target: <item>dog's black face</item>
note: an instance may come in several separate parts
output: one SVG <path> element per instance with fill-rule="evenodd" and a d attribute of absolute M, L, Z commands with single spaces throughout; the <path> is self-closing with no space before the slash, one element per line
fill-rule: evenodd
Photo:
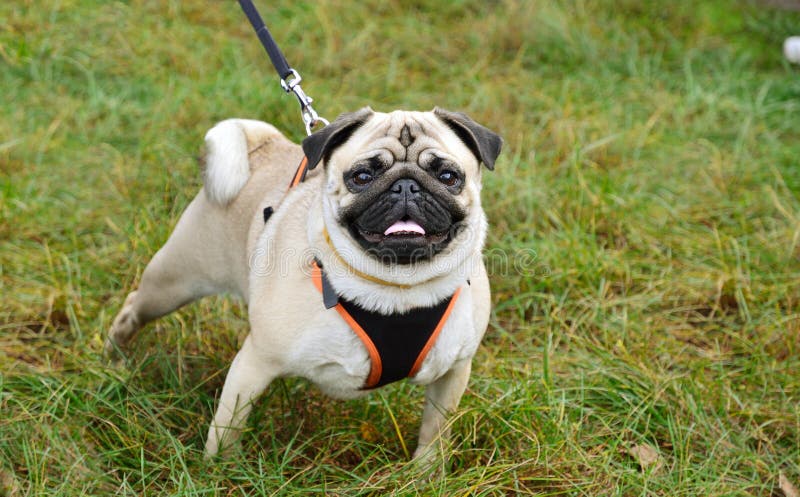
<path fill-rule="evenodd" d="M 432 153 L 421 154 L 416 163 L 394 161 L 392 154 L 387 151 L 357 162 L 343 173 L 343 182 L 348 191 L 356 196 L 355 200 L 341 212 L 341 222 L 348 230 L 352 237 L 371 255 L 389 263 L 407 264 L 429 259 L 445 248 L 460 228 L 460 224 L 467 214 L 456 199 L 463 189 L 466 180 L 464 171 L 455 163 Z"/>

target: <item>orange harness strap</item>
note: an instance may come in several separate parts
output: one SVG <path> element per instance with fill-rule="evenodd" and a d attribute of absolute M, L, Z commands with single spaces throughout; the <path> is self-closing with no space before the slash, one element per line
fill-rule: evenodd
<path fill-rule="evenodd" d="M 407 377 L 411 377 L 415 376 L 421 367 L 425 358 L 434 344 L 437 338 L 449 317 L 457 299 L 458 299 L 462 288 L 458 288 L 454 293 L 451 299 L 437 325 L 424 347 L 420 352 L 409 373 Z"/>
<path fill-rule="evenodd" d="M 304 180 L 308 171 L 308 159 L 304 155 L 287 190 L 290 190 Z"/>
<path fill-rule="evenodd" d="M 407 377 L 415 376 L 444 326 L 460 294 L 460 287 L 453 296 L 433 308 L 415 309 L 406 314 L 395 316 L 385 316 L 360 310 L 370 323 L 367 327 L 368 331 L 353 316 L 339 300 L 334 307 L 368 350 L 371 365 L 370 372 L 363 388 L 370 389 Z M 312 280 L 315 286 L 321 293 L 326 292 L 323 281 L 325 277 L 319 264 L 315 261 L 312 268 Z M 386 355 L 391 365 L 391 371 L 384 372 L 384 359 L 382 352 Z M 433 329 L 424 325 L 437 317 Z M 383 346 L 380 351 L 374 339 L 380 340 Z M 374 326 L 379 325 L 386 321 L 386 326 Z M 398 341 L 402 341 L 402 345 L 398 347 Z M 347 303 L 351 308 L 355 304 Z"/>
<path fill-rule="evenodd" d="M 341 303 L 337 303 L 334 308 L 347 323 L 366 347 L 370 357 L 371 366 L 370 373 L 365 383 L 365 388 L 370 388 L 378 383 L 382 373 L 382 363 L 380 354 L 372 341 L 364 330 L 346 310 Z M 312 279 L 315 286 L 321 293 L 323 291 L 322 282 L 322 271 L 315 260 L 312 270 Z"/>

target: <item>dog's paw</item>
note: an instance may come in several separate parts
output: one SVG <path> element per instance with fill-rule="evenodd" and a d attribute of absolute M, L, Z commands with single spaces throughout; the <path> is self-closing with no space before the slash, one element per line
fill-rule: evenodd
<path fill-rule="evenodd" d="M 436 451 L 423 451 L 417 450 L 411 460 L 403 464 L 400 470 L 406 480 L 412 482 L 414 488 L 419 495 L 430 495 L 434 493 L 435 488 L 447 475 L 447 458 Z"/>
<path fill-rule="evenodd" d="M 445 475 L 447 471 L 448 457 L 442 447 L 438 445 L 432 445 L 425 447 L 419 447 L 415 450 L 411 460 L 408 464 L 409 469 L 422 481 L 433 481 Z"/>
<path fill-rule="evenodd" d="M 132 337 L 140 326 L 133 308 L 133 302 L 136 296 L 136 290 L 128 295 L 122 309 L 115 318 L 109 331 L 104 346 L 104 353 L 105 357 L 110 359 L 118 356 L 119 352 L 124 350 Z"/>
<path fill-rule="evenodd" d="M 229 459 L 235 454 L 241 452 L 242 448 L 238 430 L 228 429 L 218 429 L 211 425 L 204 449 L 204 460 L 209 461 L 216 459 L 224 460 Z"/>

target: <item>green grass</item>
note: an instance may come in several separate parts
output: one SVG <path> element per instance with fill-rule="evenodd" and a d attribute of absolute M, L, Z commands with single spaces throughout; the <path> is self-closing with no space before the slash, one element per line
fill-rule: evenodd
<path fill-rule="evenodd" d="M 147 327 L 127 367 L 110 367 L 99 358 L 103 337 L 121 302 L 201 184 L 196 163 L 203 135 L 218 119 L 235 116 L 269 120 L 298 141 L 303 132 L 294 100 L 279 91 L 265 55 L 235 2 L 123 1 L 2 2 L 0 13 L 0 495 L 383 495 L 780 496 L 778 474 L 800 483 L 800 70 L 784 62 L 779 49 L 784 37 L 799 34 L 800 14 L 723 0 L 662 2 L 581 0 L 547 1 L 258 1 L 262 13 L 327 118 L 368 104 L 379 110 L 441 107 L 463 110 L 506 137 L 506 148 L 495 172 L 485 174 L 484 200 L 492 226 L 488 249 L 493 263 L 494 314 L 454 427 L 454 451 L 447 476 L 419 482 L 404 464 L 416 438 L 422 391 L 405 383 L 387 388 L 366 399 L 348 402 L 329 401 L 301 379 L 276 382 L 251 417 L 242 453 L 231 461 L 208 464 L 202 461 L 202 441 L 227 367 L 247 329 L 243 305 L 220 297 L 203 301 Z M 640 468 L 636 447 L 656 449 L 660 462 Z M 498 254 L 510 254 L 512 264 L 504 266 Z"/>

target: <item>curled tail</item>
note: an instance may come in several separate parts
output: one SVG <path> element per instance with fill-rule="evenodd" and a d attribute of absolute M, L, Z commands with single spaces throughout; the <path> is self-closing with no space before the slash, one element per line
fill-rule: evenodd
<path fill-rule="evenodd" d="M 274 136 L 282 136 L 278 130 L 271 125 L 261 121 L 242 119 L 229 119 L 220 122 L 207 132 L 205 136 L 206 154 L 205 158 L 204 189 L 209 200 L 221 206 L 226 206 L 235 198 L 248 181 L 251 173 L 249 158 L 249 153 L 264 144 Z"/>

